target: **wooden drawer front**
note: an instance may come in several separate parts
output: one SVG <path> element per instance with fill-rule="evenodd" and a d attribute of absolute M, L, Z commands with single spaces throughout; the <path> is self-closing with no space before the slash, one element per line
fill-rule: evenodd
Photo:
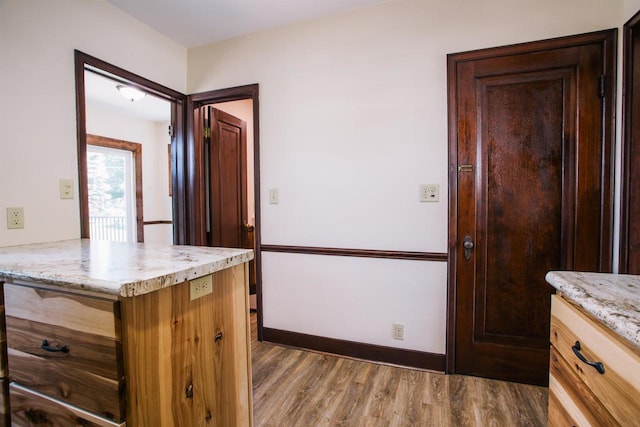
<path fill-rule="evenodd" d="M 120 325 L 117 302 L 16 285 L 5 285 L 6 315 L 9 368 L 9 378 L 21 385 L 107 418 L 120 422 L 124 420 L 125 411 L 124 398 L 124 374 L 119 330 Z M 67 345 L 68 352 L 52 352 L 42 348 L 43 340 L 47 340 L 49 347 L 56 349 Z"/>
<path fill-rule="evenodd" d="M 627 424 L 633 420 L 640 420 L 640 355 L 612 332 L 596 321 L 582 313 L 558 296 L 552 296 L 551 343 L 566 362 L 566 368 L 573 373 L 576 380 L 580 379 L 613 417 L 622 424 Z M 572 349 L 576 341 L 580 342 L 582 354 L 590 361 L 598 361 L 604 363 L 605 373 L 601 374 L 594 368 L 581 361 L 574 353 Z"/>
<path fill-rule="evenodd" d="M 614 426 L 619 425 L 601 403 L 574 372 L 556 349 L 552 345 L 550 356 L 549 399 L 549 415 L 548 426 Z"/>
<path fill-rule="evenodd" d="M 66 403 L 58 401 L 40 393 L 34 392 L 15 383 L 10 384 L 11 406 L 11 425 L 15 427 L 29 426 L 66 427 L 74 426 L 91 427 L 112 427 L 125 426 L 125 423 L 116 423 L 107 419 L 103 419 Z"/>

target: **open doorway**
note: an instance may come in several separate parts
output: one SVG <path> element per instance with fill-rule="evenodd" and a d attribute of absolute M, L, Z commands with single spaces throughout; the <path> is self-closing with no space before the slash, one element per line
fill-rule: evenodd
<path fill-rule="evenodd" d="M 186 96 L 139 76 L 76 50 L 75 61 L 77 108 L 79 187 L 81 215 L 81 237 L 89 238 L 98 233 L 92 226 L 90 203 L 89 182 L 90 178 L 87 163 L 89 150 L 93 146 L 104 146 L 103 142 L 108 141 L 113 149 L 123 151 L 138 144 L 139 162 L 136 167 L 134 152 L 130 182 L 130 205 L 121 209 L 129 219 L 129 230 L 135 221 L 135 240 L 158 243 L 189 244 L 186 229 L 186 209 L 184 180 L 177 178 L 184 175 L 185 166 L 183 129 L 184 131 L 184 107 Z M 128 184 L 125 176 L 120 184 L 112 181 L 105 197 L 112 197 L 119 192 L 116 187 Z M 138 95 L 122 94 L 122 87 L 138 90 Z"/>
<path fill-rule="evenodd" d="M 260 256 L 260 236 L 259 127 L 258 84 L 194 94 L 188 97 L 188 120 L 193 120 L 193 157 L 187 160 L 196 167 L 187 186 L 194 192 L 189 196 L 195 205 L 192 230 L 194 244 L 213 245 L 222 241 L 222 246 L 229 246 L 230 239 L 235 240 L 234 245 L 255 250 L 255 258 L 249 265 L 250 307 L 257 312 L 258 339 L 262 340 L 262 330 Z M 242 185 L 236 191 L 221 195 L 216 188 L 216 180 L 223 181 L 228 188 L 235 180 L 246 187 L 240 201 L 236 195 L 243 192 Z M 219 137 L 224 138 L 223 154 L 215 139 Z M 220 166 L 224 156 L 230 156 L 225 162 L 233 167 Z M 242 133 L 247 145 L 242 149 Z M 239 152 L 245 152 L 244 157 L 239 157 Z"/>

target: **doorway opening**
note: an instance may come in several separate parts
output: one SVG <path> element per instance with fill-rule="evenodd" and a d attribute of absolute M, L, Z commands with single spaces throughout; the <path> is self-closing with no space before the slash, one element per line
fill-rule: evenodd
<path fill-rule="evenodd" d="M 135 210 L 135 219 L 128 221 L 135 225 L 135 241 L 174 244 L 188 244 L 186 214 L 185 186 L 182 177 L 185 173 L 184 116 L 186 96 L 156 83 L 79 51 L 75 51 L 79 187 L 81 230 L 81 238 L 89 238 L 98 231 L 92 229 L 89 188 L 88 159 L 89 138 L 99 138 L 102 142 L 111 141 L 115 148 L 128 150 L 129 141 L 135 141 L 145 147 L 139 154 L 140 165 L 134 168 L 132 179 L 140 196 L 128 211 L 130 215 Z M 119 92 L 123 86 L 139 90 L 143 99 L 138 100 Z M 142 199 L 142 183 L 146 183 L 147 188 Z M 141 173 L 143 163 L 145 172 L 144 180 Z M 148 217 L 143 217 L 143 203 L 145 213 Z"/>
<path fill-rule="evenodd" d="M 189 197 L 194 201 L 192 239 L 195 244 L 233 246 L 253 249 L 255 257 L 249 264 L 250 309 L 257 311 L 258 339 L 262 341 L 262 312 L 260 236 L 259 124 L 258 84 L 250 85 L 195 94 L 188 97 L 188 120 L 194 120 L 188 126 L 193 129 L 193 157 L 188 159 L 189 163 L 195 166 L 187 187 L 192 190 Z M 225 183 L 224 187 L 222 192 L 219 183 Z"/>

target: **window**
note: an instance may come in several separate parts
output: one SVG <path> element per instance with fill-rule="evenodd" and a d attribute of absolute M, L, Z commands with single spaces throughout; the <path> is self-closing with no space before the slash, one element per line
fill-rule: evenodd
<path fill-rule="evenodd" d="M 142 219 L 142 194 L 140 162 L 141 145 L 139 144 L 88 135 L 87 140 L 87 177 L 90 233 L 91 239 L 130 242 L 143 241 Z"/>

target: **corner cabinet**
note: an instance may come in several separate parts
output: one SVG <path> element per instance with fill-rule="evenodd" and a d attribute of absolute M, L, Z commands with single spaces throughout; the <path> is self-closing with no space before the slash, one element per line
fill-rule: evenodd
<path fill-rule="evenodd" d="M 640 350 L 627 341 L 623 339 L 602 323 L 560 295 L 552 295 L 550 338 L 551 342 L 549 396 L 549 426 L 601 426 L 634 425 L 640 421 Z"/>
<path fill-rule="evenodd" d="M 16 280 L 4 284 L 11 426 L 149 426 L 160 427 L 183 426 L 252 426 L 252 402 L 247 262 L 200 278 L 132 297 L 82 293 L 45 283 Z"/>

